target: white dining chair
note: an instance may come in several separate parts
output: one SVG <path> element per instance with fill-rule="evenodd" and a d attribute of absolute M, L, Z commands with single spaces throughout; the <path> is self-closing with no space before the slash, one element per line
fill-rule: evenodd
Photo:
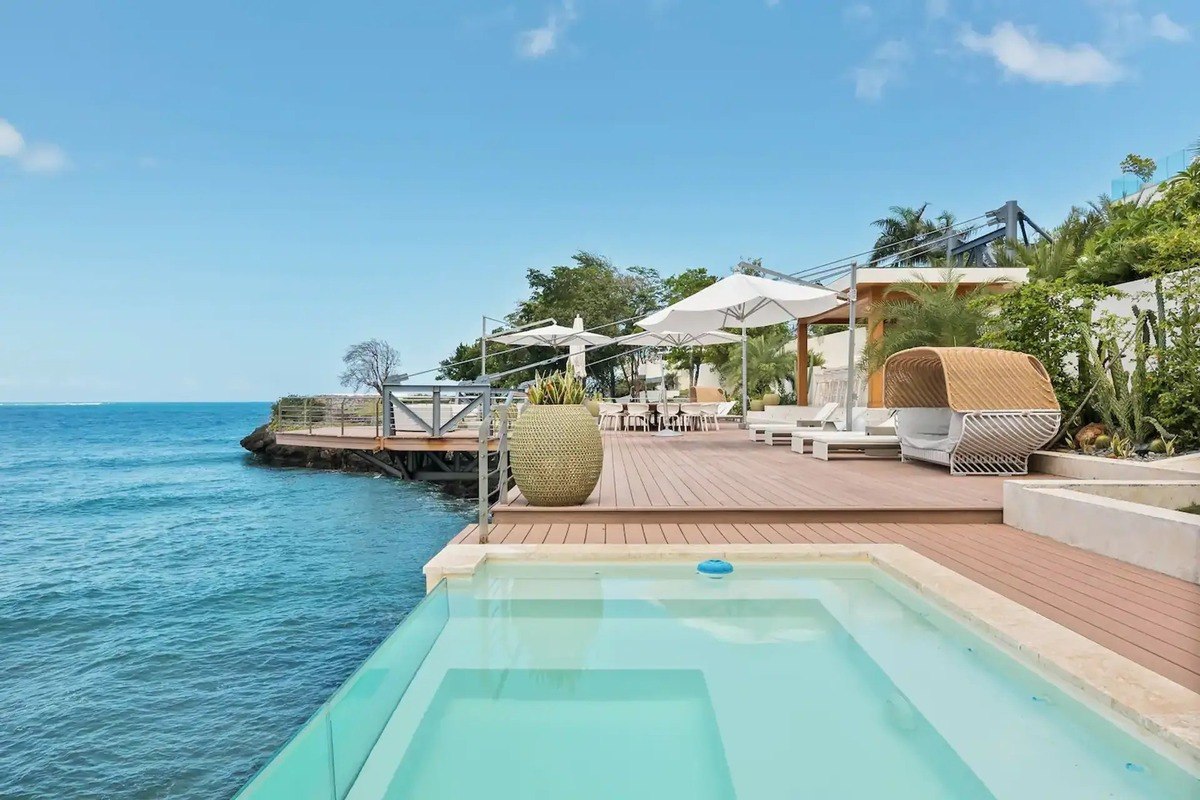
<path fill-rule="evenodd" d="M 615 431 L 620 430 L 623 424 L 623 416 L 624 407 L 618 403 L 601 402 L 599 405 L 598 427 L 602 430 L 610 429 Z"/>
<path fill-rule="evenodd" d="M 648 403 L 631 403 L 626 404 L 625 411 L 625 425 L 627 430 L 636 427 L 640 427 L 646 430 L 650 430 L 648 421 L 650 410 Z"/>
<path fill-rule="evenodd" d="M 685 403 L 680 406 L 681 415 L 685 429 L 699 430 L 705 430 L 704 423 L 704 418 L 701 412 L 701 404 L 697 403 Z"/>

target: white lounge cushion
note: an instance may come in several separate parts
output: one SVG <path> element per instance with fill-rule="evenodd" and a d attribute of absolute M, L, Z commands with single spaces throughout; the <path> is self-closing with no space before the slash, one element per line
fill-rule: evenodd
<path fill-rule="evenodd" d="M 944 452 L 951 452 L 962 437 L 963 420 L 965 415 L 947 408 L 904 408 L 897 411 L 895 424 L 897 434 L 904 445 L 914 448 Z"/>
<path fill-rule="evenodd" d="M 944 437 L 949 434 L 953 411 L 949 408 L 902 408 L 897 410 L 896 417 L 896 426 L 903 436 L 911 435 Z"/>

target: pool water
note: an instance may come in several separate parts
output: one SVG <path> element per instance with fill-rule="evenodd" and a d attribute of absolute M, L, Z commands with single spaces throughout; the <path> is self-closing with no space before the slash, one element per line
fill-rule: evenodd
<path fill-rule="evenodd" d="M 976 637 L 869 565 L 741 565 L 725 579 L 701 577 L 688 564 L 572 565 L 490 563 L 472 577 L 445 581 L 311 724 L 246 791 L 247 798 L 270 798 L 308 769 L 304 785 L 327 787 L 304 796 L 347 798 L 770 798 L 812 797 L 875 798 L 1195 798 L 1200 781 L 1133 735 Z"/>

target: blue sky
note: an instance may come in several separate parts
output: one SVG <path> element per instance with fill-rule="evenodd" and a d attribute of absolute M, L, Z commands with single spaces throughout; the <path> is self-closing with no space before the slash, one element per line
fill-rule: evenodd
<path fill-rule="evenodd" d="M 1016 198 L 1036 220 L 1053 224 L 1070 207 L 1104 192 L 1126 152 L 1163 155 L 1200 139 L 1200 99 L 1189 76 L 1200 74 L 1200 7 L 1184 0 L 940 1 L 837 3 L 622 0 L 341 4 L 212 1 L 204 4 L 57 2 L 0 4 L 0 401 L 269 399 L 282 393 L 334 390 L 344 346 L 376 335 L 400 347 L 406 371 L 425 368 L 478 330 L 480 313 L 503 316 L 523 294 L 525 269 L 564 263 L 580 248 L 667 273 L 696 265 L 722 272 L 745 256 L 789 272 L 866 248 L 873 238 L 868 224 L 893 204 L 931 203 L 967 218 Z"/>

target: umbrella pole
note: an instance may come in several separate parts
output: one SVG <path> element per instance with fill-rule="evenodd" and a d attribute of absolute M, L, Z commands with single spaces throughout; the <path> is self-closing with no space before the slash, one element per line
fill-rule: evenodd
<path fill-rule="evenodd" d="M 845 401 L 845 430 L 850 432 L 853 428 L 853 407 L 855 399 L 856 369 L 855 359 L 856 355 L 855 335 L 856 331 L 856 312 L 857 298 L 856 291 L 857 263 L 852 261 L 850 274 L 848 324 L 848 344 L 847 385 Z"/>
<path fill-rule="evenodd" d="M 746 429 L 748 422 L 748 410 L 747 365 L 747 331 L 744 323 L 741 329 L 741 380 L 742 422 L 742 427 Z"/>

